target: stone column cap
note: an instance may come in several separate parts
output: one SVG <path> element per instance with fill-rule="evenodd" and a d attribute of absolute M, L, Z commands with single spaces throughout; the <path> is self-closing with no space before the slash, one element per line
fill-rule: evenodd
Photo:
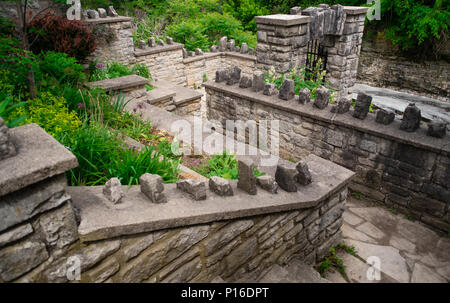
<path fill-rule="evenodd" d="M 370 9 L 369 7 L 351 6 L 343 6 L 343 8 L 347 15 L 351 15 L 366 14 L 369 9 Z"/>
<path fill-rule="evenodd" d="M 104 18 L 90 19 L 85 19 L 82 21 L 88 24 L 99 24 L 110 23 L 125 22 L 132 21 L 132 18 L 123 16 L 113 17 L 108 16 Z"/>
<path fill-rule="evenodd" d="M 34 123 L 10 129 L 10 137 L 17 149 L 17 155 L 0 161 L 0 197 L 7 194 L 21 189 L 25 187 L 43 180 L 63 173 L 78 166 L 77 159 L 72 153 L 36 124 Z"/>
<path fill-rule="evenodd" d="M 273 14 L 275 15 L 257 16 L 254 18 L 255 22 L 259 24 L 279 25 L 284 26 L 290 26 L 309 23 L 312 17 L 299 15 L 277 14 Z"/>

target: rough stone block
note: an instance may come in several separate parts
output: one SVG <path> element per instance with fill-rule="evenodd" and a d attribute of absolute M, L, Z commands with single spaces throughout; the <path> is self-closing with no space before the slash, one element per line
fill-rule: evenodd
<path fill-rule="evenodd" d="M 117 17 L 119 16 L 115 10 L 113 6 L 108 6 L 107 13 L 109 17 Z"/>
<path fill-rule="evenodd" d="M 241 46 L 240 53 L 245 54 L 247 54 L 249 50 L 247 43 L 243 42 Z"/>
<path fill-rule="evenodd" d="M 12 229 L 8 230 L 8 231 L 1 234 L 0 235 L 0 247 L 2 247 L 12 242 L 19 240 L 32 233 L 33 233 L 33 227 L 28 222 L 27 224 L 21 225 Z"/>
<path fill-rule="evenodd" d="M 412 132 L 418 129 L 420 125 L 421 116 L 421 112 L 419 108 L 414 104 L 416 103 L 409 103 L 404 112 L 402 120 L 400 127 L 400 129 L 408 132 Z"/>
<path fill-rule="evenodd" d="M 153 47 L 156 46 L 155 38 L 153 37 L 152 37 L 148 39 L 148 45 L 149 47 Z M 185 50 L 184 47 L 183 49 Z"/>
<path fill-rule="evenodd" d="M 301 7 L 297 6 L 290 8 L 290 14 L 293 15 L 300 15 L 302 14 L 302 10 Z"/>
<path fill-rule="evenodd" d="M 263 94 L 269 96 L 276 95 L 278 92 L 277 86 L 275 84 L 271 83 L 265 83 L 264 88 Z"/>
<path fill-rule="evenodd" d="M 39 219 L 39 225 L 43 235 L 45 236 L 45 242 L 50 246 L 55 246 L 58 248 L 63 248 L 70 244 L 74 242 L 78 239 L 78 230 L 74 212 L 72 207 L 69 202 L 59 208 L 41 215 Z"/>
<path fill-rule="evenodd" d="M 310 102 L 310 98 L 311 94 L 310 90 L 308 88 L 304 88 L 299 91 L 299 99 L 298 99 L 300 104 L 305 104 Z"/>
<path fill-rule="evenodd" d="M 227 50 L 227 37 L 225 36 L 221 38 L 220 37 L 219 46 L 219 51 L 223 52 Z"/>
<path fill-rule="evenodd" d="M 230 73 L 228 69 L 218 69 L 216 72 L 215 82 L 221 82 L 228 81 L 228 80 L 230 77 Z"/>
<path fill-rule="evenodd" d="M 235 49 L 235 41 L 236 40 L 232 39 L 231 40 L 227 42 L 227 50 L 230 51 L 234 51 Z"/>
<path fill-rule="evenodd" d="M 166 42 L 168 45 L 172 45 L 173 43 L 173 38 L 169 37 L 166 37 Z"/>
<path fill-rule="evenodd" d="M 257 92 L 260 91 L 264 89 L 265 82 L 264 81 L 264 72 L 260 71 L 254 71 L 253 76 L 252 85 L 253 91 Z"/>
<path fill-rule="evenodd" d="M 89 19 L 97 19 L 99 18 L 99 14 L 96 10 L 90 9 L 89 8 L 86 12 Z"/>
<path fill-rule="evenodd" d="M 160 38 L 157 44 L 160 46 L 165 46 L 165 44 L 163 40 L 161 39 Z"/>
<path fill-rule="evenodd" d="M 280 88 L 279 94 L 279 98 L 283 100 L 291 100 L 295 95 L 295 83 L 293 80 L 289 79 L 285 79 Z"/>
<path fill-rule="evenodd" d="M 320 86 L 316 91 L 316 96 L 314 102 L 314 106 L 320 109 L 323 109 L 328 106 L 330 94 L 329 90 L 323 86 Z"/>
<path fill-rule="evenodd" d="M 218 46 L 214 45 L 210 47 L 212 48 L 210 49 L 212 53 L 213 52 L 218 52 Z"/>
<path fill-rule="evenodd" d="M 445 136 L 447 127 L 446 123 L 440 122 L 432 122 L 428 124 L 428 126 L 427 135 L 430 136 L 439 138 L 443 138 Z"/>
<path fill-rule="evenodd" d="M 254 164 L 252 160 L 248 159 L 240 159 L 242 160 L 238 160 L 238 182 L 237 187 L 245 191 L 251 195 L 256 195 L 257 193 L 256 182 L 256 178 L 254 175 Z"/>
<path fill-rule="evenodd" d="M 227 80 L 227 85 L 233 85 L 237 83 L 239 83 L 241 76 L 241 70 L 239 67 L 235 66 L 233 66 L 232 68 L 231 66 L 230 73 L 229 71 L 230 76 Z"/>
<path fill-rule="evenodd" d="M 145 49 L 146 45 L 145 41 L 144 40 L 140 40 L 139 43 L 138 48 L 141 49 Z"/>
<path fill-rule="evenodd" d="M 183 191 L 188 193 L 194 200 L 205 200 L 206 198 L 206 189 L 205 182 L 191 179 L 184 179 L 186 180 L 181 180 L 176 183 L 177 188 Z"/>
<path fill-rule="evenodd" d="M 257 184 L 262 188 L 265 190 L 269 191 L 270 193 L 274 194 L 278 193 L 278 185 L 276 181 L 275 182 L 275 178 L 269 175 L 265 175 L 257 177 Z"/>
<path fill-rule="evenodd" d="M 229 181 L 221 177 L 216 176 L 212 176 L 209 180 L 209 186 L 210 190 L 214 192 L 220 196 L 233 196 L 233 190 Z"/>
<path fill-rule="evenodd" d="M 117 178 L 111 178 L 111 179 L 107 181 L 103 189 L 103 193 L 108 200 L 115 204 L 120 202 L 124 195 L 124 193 L 122 189 L 120 180 Z"/>
<path fill-rule="evenodd" d="M 199 48 L 196 48 L 195 50 L 195 54 L 198 55 L 203 55 L 203 51 Z"/>
<path fill-rule="evenodd" d="M 70 199 L 70 196 L 64 193 L 67 181 L 64 175 L 61 175 L 56 177 L 48 179 L 27 187 L 19 191 L 1 197 L 0 210 L 0 231 L 4 230 L 19 223 L 29 219 L 40 213 L 59 206 Z"/>
<path fill-rule="evenodd" d="M 0 278 L 4 281 L 9 282 L 19 277 L 37 266 L 49 258 L 49 256 L 44 243 L 40 242 L 35 242 L 25 241 L 12 246 L 8 246 L 0 251 Z"/>
<path fill-rule="evenodd" d="M 252 80 L 249 76 L 243 75 L 242 76 L 239 83 L 239 87 L 242 88 L 248 88 L 252 87 Z"/>
<path fill-rule="evenodd" d="M 368 95 L 367 95 L 363 92 L 359 92 L 355 104 L 354 112 L 353 113 L 353 117 L 360 119 L 365 119 L 369 111 L 370 106 L 372 101 L 372 97 Z"/>
<path fill-rule="evenodd" d="M 395 117 L 395 113 L 392 111 L 383 109 L 379 109 L 376 114 L 376 122 L 381 124 L 388 125 L 394 121 Z"/>
<path fill-rule="evenodd" d="M 163 193 L 164 187 L 161 176 L 154 174 L 145 173 L 140 178 L 140 188 L 143 193 L 154 203 L 166 203 L 167 201 L 165 194 Z"/>
<path fill-rule="evenodd" d="M 312 180 L 308 165 L 307 166 L 306 162 L 301 161 L 297 164 L 296 168 L 298 172 L 297 178 L 297 182 L 301 184 L 302 185 L 307 185 L 311 183 L 313 181 Z"/>
<path fill-rule="evenodd" d="M 107 17 L 107 13 L 105 9 L 103 8 L 98 8 L 97 10 L 100 18 L 105 18 Z"/>
<path fill-rule="evenodd" d="M 9 130 L 8 128 L 1 117 L 0 118 L 0 161 L 7 158 L 17 155 L 17 151 L 13 143 L 10 138 Z"/>
<path fill-rule="evenodd" d="M 339 114 L 342 114 L 348 112 L 350 108 L 351 104 L 350 100 L 342 99 L 338 101 L 338 104 L 331 108 L 331 112 Z"/>
<path fill-rule="evenodd" d="M 297 190 L 297 183 L 298 171 L 295 164 L 293 163 L 282 163 L 277 165 L 277 169 L 275 175 L 275 179 L 279 186 L 283 189 L 288 192 L 296 192 Z"/>

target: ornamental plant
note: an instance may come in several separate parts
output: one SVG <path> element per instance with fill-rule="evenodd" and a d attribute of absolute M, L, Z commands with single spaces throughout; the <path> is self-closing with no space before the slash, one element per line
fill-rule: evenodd
<path fill-rule="evenodd" d="M 83 60 L 96 49 L 95 36 L 87 25 L 77 20 L 69 20 L 65 18 L 49 14 L 45 14 L 37 17 L 30 24 L 28 33 L 31 43 L 31 50 L 36 53 L 40 53 L 42 51 L 54 51 L 67 54 L 79 60 Z"/>

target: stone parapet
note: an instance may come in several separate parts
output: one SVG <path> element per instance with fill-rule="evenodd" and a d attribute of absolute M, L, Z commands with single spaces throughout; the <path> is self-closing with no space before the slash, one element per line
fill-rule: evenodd
<path fill-rule="evenodd" d="M 357 172 L 349 188 L 370 199 L 382 202 L 391 208 L 396 209 L 437 229 L 448 232 L 450 228 L 449 206 L 450 202 L 450 177 L 448 167 L 450 163 L 450 138 L 447 133 L 442 139 L 427 135 L 427 128 L 422 125 L 414 132 L 400 130 L 401 121 L 396 119 L 388 125 L 377 123 L 375 114 L 369 112 L 364 119 L 355 118 L 352 109 L 342 114 L 332 112 L 328 109 L 318 109 L 313 103 L 300 104 L 298 97 L 285 102 L 277 96 L 268 96 L 245 89 L 214 82 L 204 83 L 207 94 L 208 118 L 216 121 L 235 120 L 255 120 L 257 124 L 262 120 L 280 120 L 279 146 L 281 158 L 299 160 L 311 153 Z"/>

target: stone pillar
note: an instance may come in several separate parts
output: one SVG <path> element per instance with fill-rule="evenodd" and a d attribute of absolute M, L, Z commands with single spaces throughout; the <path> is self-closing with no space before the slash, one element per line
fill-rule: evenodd
<path fill-rule="evenodd" d="M 71 244 L 78 240 L 78 231 L 75 213 L 71 204 L 71 198 L 66 192 L 67 183 L 65 172 L 78 165 L 76 157 L 36 124 L 23 125 L 9 130 L 9 136 L 18 148 L 16 154 L 0 160 L 0 282 L 11 282 L 21 277 L 22 281 L 27 281 L 26 274 L 44 262 L 54 262 L 53 256 L 57 254 L 62 255 L 69 250 Z"/>
<path fill-rule="evenodd" d="M 329 87 L 338 91 L 338 100 L 343 99 L 352 100 L 353 87 L 356 81 L 358 64 L 361 48 L 365 17 L 368 7 L 359 7 L 343 6 L 346 16 L 342 34 L 334 37 L 334 46 L 328 48 L 327 77 L 326 79 L 329 83 Z"/>
<path fill-rule="evenodd" d="M 309 24 L 310 16 L 276 14 L 278 15 L 258 16 L 254 18 L 257 25 L 257 37 L 258 43 L 256 51 L 257 61 L 257 69 L 269 70 L 272 65 L 278 73 L 284 73 L 295 67 L 305 64 L 305 58 L 306 48 L 309 38 Z"/>

